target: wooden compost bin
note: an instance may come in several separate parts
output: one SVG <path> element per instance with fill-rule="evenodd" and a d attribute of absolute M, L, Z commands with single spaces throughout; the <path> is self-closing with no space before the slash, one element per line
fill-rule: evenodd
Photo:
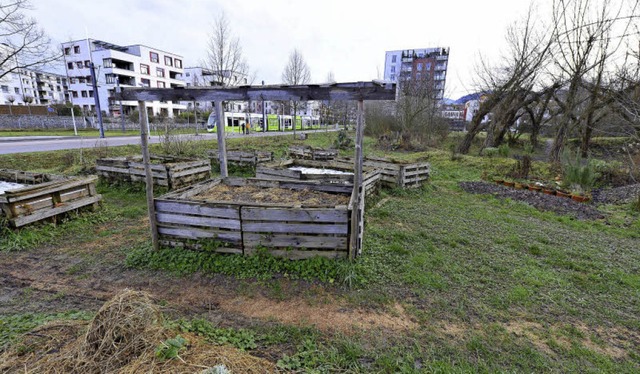
<path fill-rule="evenodd" d="M 316 180 L 328 183 L 349 185 L 353 185 L 354 174 L 354 164 L 348 164 L 344 162 L 326 161 L 326 162 L 306 160 L 285 160 L 278 162 L 266 163 L 258 166 L 256 169 L 256 178 L 265 179 L 296 180 Z M 370 196 L 376 193 L 381 179 L 381 174 L 380 170 L 372 167 L 363 167 L 363 184 L 366 196 Z M 315 172 L 304 172 L 300 170 L 291 170 L 290 168 L 297 166 L 318 169 L 328 169 L 351 173 L 349 174 L 334 174 Z"/>
<path fill-rule="evenodd" d="M 273 157 L 273 153 L 266 151 L 227 151 L 227 162 L 239 165 L 246 165 L 255 166 L 260 163 L 272 161 Z M 217 150 L 210 150 L 206 152 L 212 163 L 219 163 L 219 155 Z"/>
<path fill-rule="evenodd" d="M 430 164 L 427 162 L 421 162 L 413 163 L 374 157 L 366 157 L 363 162 L 365 166 L 379 169 L 381 174 L 381 183 L 389 187 L 398 187 L 405 188 L 418 187 L 428 180 L 430 173 Z M 353 159 L 344 157 L 336 160 L 336 162 L 349 164 L 353 164 Z"/>
<path fill-rule="evenodd" d="M 250 255 L 258 248 L 265 247 L 271 254 L 292 259 L 300 259 L 318 256 L 333 258 L 347 257 L 352 243 L 352 232 L 351 223 L 353 201 L 352 186 L 324 184 L 319 182 L 271 180 L 263 180 L 255 178 L 217 178 L 177 191 L 162 196 L 154 199 L 158 231 L 160 243 L 168 246 L 210 250 L 220 252 Z M 294 190 L 327 192 L 348 197 L 348 205 L 301 205 L 293 201 L 289 203 L 270 203 L 262 201 L 242 202 L 214 201 L 198 196 L 218 185 L 235 186 L 254 186 L 267 192 L 271 188 Z"/>
<path fill-rule="evenodd" d="M 176 189 L 211 178 L 210 177 L 211 168 L 209 160 L 173 157 L 169 156 L 150 156 L 153 184 L 166 187 L 170 189 Z M 110 181 L 139 182 L 145 182 L 145 175 L 144 164 L 141 156 L 129 157 L 108 158 L 98 159 L 96 168 L 98 175 Z"/>
<path fill-rule="evenodd" d="M 337 150 L 329 149 L 314 148 L 309 146 L 290 146 L 288 152 L 289 156 L 295 159 L 301 159 L 322 161 L 333 160 L 336 158 L 338 153 Z"/>
<path fill-rule="evenodd" d="M 8 190 L 0 195 L 0 214 L 6 218 L 9 225 L 16 228 L 49 218 L 54 218 L 66 212 L 89 206 L 96 207 L 102 196 L 96 192 L 95 184 L 97 176 L 70 178 L 53 175 L 5 169 L 0 169 L 0 180 L 28 185 L 20 188 Z"/>

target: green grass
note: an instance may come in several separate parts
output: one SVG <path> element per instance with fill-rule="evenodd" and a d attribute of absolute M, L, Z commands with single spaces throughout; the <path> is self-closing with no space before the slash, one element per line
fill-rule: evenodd
<path fill-rule="evenodd" d="M 234 327 L 219 327 L 203 321 L 184 320 L 177 325 L 185 331 L 196 332 L 219 344 L 230 344 L 249 351 L 276 351 L 280 368 L 302 372 L 440 372 L 638 372 L 640 359 L 637 349 L 640 334 L 639 215 L 628 206 L 605 206 L 606 221 L 582 221 L 548 212 L 541 212 L 521 202 L 465 193 L 457 182 L 503 174 L 515 165 L 512 158 L 465 156 L 452 161 L 450 152 L 434 149 L 418 153 L 389 153 L 374 149 L 374 140 L 365 139 L 366 153 L 406 160 L 427 159 L 432 165 L 431 183 L 417 190 L 384 190 L 380 205 L 367 207 L 363 255 L 353 263 L 320 259 L 291 262 L 262 254 L 254 257 L 227 256 L 213 253 L 169 250 L 150 251 L 145 228 L 121 250 L 128 253 L 126 264 L 132 268 L 161 269 L 177 276 L 199 272 L 241 279 L 247 289 L 256 289 L 279 302 L 287 302 L 287 283 L 320 285 L 336 297 L 342 297 L 350 308 L 360 307 L 372 313 L 389 313 L 389 306 L 399 302 L 417 327 L 411 330 L 373 328 L 340 333 L 268 322 Z M 143 192 L 102 186 L 106 209 L 91 219 L 85 218 L 56 227 L 43 226 L 21 230 L 18 234 L 27 249 L 43 245 L 64 234 L 80 243 L 103 239 L 146 215 Z M 281 158 L 289 145 L 303 143 L 288 137 L 228 139 L 229 148 L 271 150 Z M 26 155 L 26 160 L 4 156 L 0 158 L 29 171 L 36 165 L 45 170 L 58 170 L 65 153 L 51 153 L 45 156 Z M 336 133 L 314 134 L 304 143 L 327 148 L 335 139 Z M 216 147 L 213 142 L 203 142 L 188 149 L 194 155 Z M 534 163 L 534 174 L 549 178 L 553 175 L 546 164 Z M 134 153 L 136 146 L 108 150 L 108 154 Z M 94 159 L 101 150 L 86 151 L 85 159 Z M 67 269 L 70 274 L 82 273 L 81 265 Z M 72 162 L 63 171 L 77 170 Z M 97 236 L 93 226 L 102 226 Z"/>
<path fill-rule="evenodd" d="M 89 320 L 94 316 L 90 313 L 79 311 L 69 311 L 65 312 L 52 314 L 36 313 L 32 313 L 5 315 L 0 315 L 0 352 L 8 344 L 13 341 L 19 336 L 31 330 L 48 322 L 66 320 Z"/>

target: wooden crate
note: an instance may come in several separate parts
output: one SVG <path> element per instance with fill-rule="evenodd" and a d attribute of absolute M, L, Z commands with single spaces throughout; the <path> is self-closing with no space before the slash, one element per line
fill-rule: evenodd
<path fill-rule="evenodd" d="M 260 163 L 273 161 L 273 153 L 266 151 L 227 151 L 227 162 L 238 165 L 249 166 L 255 166 Z M 217 164 L 219 163 L 219 155 L 217 150 L 207 150 L 207 155 L 210 159 L 212 163 Z"/>
<path fill-rule="evenodd" d="M 256 178 L 265 179 L 298 180 L 315 180 L 322 181 L 326 183 L 336 183 L 348 185 L 353 185 L 354 175 L 354 164 L 349 164 L 345 162 L 327 161 L 326 162 L 307 160 L 299 160 L 286 160 L 278 162 L 267 163 L 260 165 L 256 168 Z M 378 169 L 370 167 L 363 167 L 363 182 L 366 196 L 370 196 L 376 193 L 381 179 L 381 174 Z M 288 168 L 298 166 L 321 169 L 331 169 L 351 173 L 351 174 L 304 173 L 298 170 L 291 170 Z"/>
<path fill-rule="evenodd" d="M 211 178 L 210 177 L 211 168 L 209 160 L 203 159 L 198 159 L 182 158 L 167 156 L 151 156 L 151 162 L 150 167 L 152 172 L 153 184 L 166 187 L 170 189 L 176 189 Z M 114 180 L 128 182 L 145 182 L 145 173 L 144 164 L 140 156 L 134 157 L 103 158 L 96 161 L 96 168 L 98 175 L 109 181 Z"/>
<path fill-rule="evenodd" d="M 167 246 L 182 247 L 248 255 L 263 247 L 273 255 L 296 259 L 320 256 L 331 258 L 343 258 L 348 256 L 352 230 L 350 226 L 353 201 L 352 186 L 325 184 L 314 181 L 299 181 L 265 180 L 254 178 L 217 178 L 155 198 L 156 216 L 160 243 Z M 218 184 L 224 184 L 232 186 L 242 186 L 249 185 L 267 189 L 273 187 L 293 189 L 307 189 L 351 196 L 350 205 L 332 206 L 303 206 L 294 202 L 290 204 L 275 204 L 257 201 L 249 203 L 244 202 L 230 203 L 198 199 L 196 195 L 213 187 Z"/>
<path fill-rule="evenodd" d="M 430 164 L 427 162 L 422 162 L 412 163 L 375 157 L 366 157 L 363 162 L 364 166 L 375 168 L 380 170 L 381 176 L 381 184 L 390 187 L 412 188 L 420 186 L 429 179 L 430 171 Z M 336 161 L 349 164 L 353 162 L 353 158 L 341 158 Z"/>
<path fill-rule="evenodd" d="M 314 160 L 319 161 L 323 161 L 334 160 L 338 154 L 337 150 L 329 149 L 314 148 L 309 146 L 290 146 L 288 153 L 291 158 L 298 159 Z"/>
<path fill-rule="evenodd" d="M 0 180 L 19 183 L 29 185 L 24 187 L 9 190 L 0 195 L 0 215 L 4 216 L 10 226 L 17 228 L 35 222 L 50 218 L 54 219 L 64 213 L 85 207 L 96 207 L 102 196 L 96 192 L 95 183 L 97 176 L 71 178 L 39 173 L 32 173 L 21 171 L 2 169 L 0 173 Z"/>

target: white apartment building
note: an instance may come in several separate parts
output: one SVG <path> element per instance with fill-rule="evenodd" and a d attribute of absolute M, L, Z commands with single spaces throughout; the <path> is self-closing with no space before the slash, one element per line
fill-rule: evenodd
<path fill-rule="evenodd" d="M 186 83 L 182 81 L 183 69 L 182 56 L 143 45 L 137 45 L 121 46 L 94 39 L 83 39 L 62 44 L 63 54 L 66 72 L 69 78 L 69 90 L 72 102 L 87 112 L 95 112 L 95 102 L 90 71 L 89 67 L 92 62 L 95 67 L 98 89 L 97 96 L 99 100 L 101 110 L 111 116 L 120 116 L 120 103 L 112 98 L 115 92 L 117 83 L 122 87 L 142 87 L 169 88 L 184 87 Z M 161 115 L 172 117 L 187 107 L 179 103 L 154 101 L 146 103 L 148 115 Z M 137 109 L 137 101 L 122 101 L 123 109 L 125 115 Z"/>
<path fill-rule="evenodd" d="M 0 104 L 15 105 L 24 105 L 28 103 L 30 105 L 42 105 L 61 104 L 67 102 L 67 97 L 65 94 L 67 87 L 67 81 L 65 76 L 31 69 L 17 68 L 15 61 L 9 60 L 5 62 L 5 71 L 14 69 L 3 76 L 0 80 Z M 5 44 L 0 44 L 0 55 L 4 56 L 11 51 L 9 46 Z"/>
<path fill-rule="evenodd" d="M 386 51 L 385 60 L 384 79 L 398 82 L 402 79 L 429 79 L 433 81 L 433 86 L 436 98 L 443 99 L 444 95 L 449 54 L 449 48 L 435 47 L 437 48 L 428 48 Z"/>

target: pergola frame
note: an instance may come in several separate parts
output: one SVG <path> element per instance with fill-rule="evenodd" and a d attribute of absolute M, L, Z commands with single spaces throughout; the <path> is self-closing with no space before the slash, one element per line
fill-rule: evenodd
<path fill-rule="evenodd" d="M 396 83 L 382 81 L 366 82 L 336 83 L 332 84 L 289 86 L 285 85 L 255 86 L 244 86 L 229 88 L 207 87 L 185 88 L 137 88 L 121 87 L 113 98 L 117 100 L 138 101 L 143 162 L 145 167 L 146 193 L 152 236 L 153 248 L 158 250 L 159 244 L 154 202 L 152 177 L 148 145 L 146 101 L 214 101 L 218 120 L 217 135 L 221 176 L 228 177 L 225 137 L 224 116 L 222 102 L 233 101 L 265 100 L 270 101 L 320 101 L 324 100 L 339 101 L 358 101 L 354 170 L 354 207 L 352 211 L 351 230 L 358 230 L 358 235 L 352 235 L 349 257 L 354 258 L 361 249 L 361 243 L 363 224 L 359 210 L 364 208 L 364 191 L 362 191 L 363 140 L 364 126 L 364 100 L 396 100 Z"/>

